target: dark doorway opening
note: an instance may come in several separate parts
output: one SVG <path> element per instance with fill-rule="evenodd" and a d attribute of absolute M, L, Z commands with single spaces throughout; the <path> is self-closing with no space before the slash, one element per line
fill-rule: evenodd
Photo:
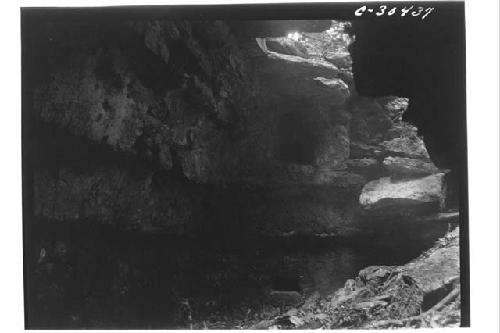
<path fill-rule="evenodd" d="M 278 126 L 278 143 L 276 155 L 277 159 L 283 162 L 289 163 L 306 164 L 313 164 L 318 139 L 314 127 L 314 125 L 306 111 L 292 111 L 281 116 Z"/>
<path fill-rule="evenodd" d="M 294 292 L 301 292 L 302 290 L 300 282 L 300 276 L 275 276 L 272 280 L 272 287 L 273 291 Z"/>

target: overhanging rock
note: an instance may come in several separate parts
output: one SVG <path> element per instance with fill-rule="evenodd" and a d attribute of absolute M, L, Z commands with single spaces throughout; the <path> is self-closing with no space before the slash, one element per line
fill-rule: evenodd
<path fill-rule="evenodd" d="M 444 206 L 445 196 L 444 173 L 437 174 L 417 179 L 395 181 L 389 177 L 385 177 L 369 182 L 363 188 L 359 200 L 362 207 L 367 210 L 384 209 L 394 209 L 394 211 L 403 211 L 409 208 L 425 208 L 436 211 L 440 209 Z"/>
<path fill-rule="evenodd" d="M 418 176 L 424 176 L 439 173 L 440 170 L 436 167 L 431 162 L 427 162 L 419 159 L 415 159 L 400 157 L 391 157 L 384 158 L 383 164 L 386 169 L 392 174 L 396 175 L 413 177 Z"/>

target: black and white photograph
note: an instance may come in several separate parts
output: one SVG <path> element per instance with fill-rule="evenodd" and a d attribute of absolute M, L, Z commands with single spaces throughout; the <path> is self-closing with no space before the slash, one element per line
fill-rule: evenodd
<path fill-rule="evenodd" d="M 470 67 L 466 67 L 467 15 L 464 1 L 342 2 L 80 7 L 22 6 L 19 10 L 21 80 L 22 220 L 16 221 L 22 234 L 22 290 L 24 329 L 249 329 L 406 329 L 471 327 L 471 298 L 469 225 L 482 222 L 468 218 L 471 179 L 467 161 L 479 153 L 468 149 L 468 116 L 476 111 L 467 104 Z M 495 75 L 482 66 L 483 76 Z M 487 152 L 491 143 L 482 142 Z"/>

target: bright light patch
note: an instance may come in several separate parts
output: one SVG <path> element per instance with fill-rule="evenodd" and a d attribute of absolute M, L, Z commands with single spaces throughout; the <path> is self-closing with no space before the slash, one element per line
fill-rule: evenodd
<path fill-rule="evenodd" d="M 292 32 L 294 33 L 290 33 L 286 36 L 290 39 L 295 40 L 293 41 L 298 41 L 300 39 L 301 35 L 297 32 Z"/>
<path fill-rule="evenodd" d="M 334 27 L 330 27 L 326 32 L 328 34 L 333 35 L 336 31 Z"/>

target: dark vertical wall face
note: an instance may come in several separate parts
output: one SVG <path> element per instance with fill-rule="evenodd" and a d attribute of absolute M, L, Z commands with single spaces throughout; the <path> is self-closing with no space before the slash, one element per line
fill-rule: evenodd
<path fill-rule="evenodd" d="M 351 45 L 351 52 L 353 60 L 353 72 L 357 90 L 361 95 L 374 96 L 394 95 L 410 97 L 410 108 L 405 115 L 406 120 L 415 124 L 423 137 L 432 159 L 439 167 L 456 169 L 465 163 L 465 30 L 463 4 L 457 3 L 448 7 L 438 9 L 424 20 L 394 19 L 353 21 L 353 33 L 356 37 L 356 42 Z"/>

